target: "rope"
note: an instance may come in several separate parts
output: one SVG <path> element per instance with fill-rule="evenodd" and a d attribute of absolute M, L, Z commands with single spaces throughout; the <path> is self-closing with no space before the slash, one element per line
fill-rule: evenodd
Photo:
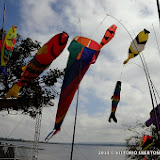
<path fill-rule="evenodd" d="M 155 91 L 160 101 L 160 97 L 158 92 L 152 81 L 150 77 L 149 78 L 150 82 L 153 87 L 153 88 Z M 138 64 L 134 63 L 135 62 L 131 62 L 126 64 L 134 64 L 138 66 L 139 67 L 144 71 L 143 67 Z M 122 74 L 122 71 L 121 72 Z M 149 76 L 149 75 L 148 74 L 148 76 Z"/>
<path fill-rule="evenodd" d="M 154 32 L 156 40 L 158 50 L 159 52 L 159 56 L 160 54 L 160 48 L 158 43 L 158 39 L 154 28 L 153 23 L 152 25 Z"/>
<path fill-rule="evenodd" d="M 145 58 L 143 54 L 143 51 L 141 56 L 140 54 L 140 56 L 144 70 L 146 77 L 146 79 L 149 79 L 147 81 L 149 88 L 151 99 L 154 112 L 156 120 L 158 131 L 159 129 L 158 121 L 154 105 L 153 96 L 156 102 L 157 107 L 158 105 L 158 104 L 154 89 L 155 89 L 158 96 L 159 98 L 159 95 L 151 79 L 148 68 Z M 133 30 L 131 26 L 130 26 L 132 31 L 136 37 L 134 30 L 133 32 Z M 159 139 L 159 135 L 157 130 L 158 139 Z M 137 50 L 138 50 L 137 46 L 135 45 Z M 153 91 L 154 97 L 152 94 Z"/>
<path fill-rule="evenodd" d="M 96 28 L 94 32 L 89 36 L 92 37 L 97 30 L 104 21 L 106 19 L 107 15 L 104 17 L 104 18 L 99 24 Z"/>
<path fill-rule="evenodd" d="M 108 14 L 106 14 L 106 15 L 111 17 L 120 23 L 125 29 L 129 35 L 132 40 L 133 40 L 133 39 L 130 33 L 123 23 L 122 24 L 121 20 L 119 20 L 116 18 Z"/>
<path fill-rule="evenodd" d="M 22 119 L 21 121 L 20 119 L 20 121 L 17 125 L 12 131 L 7 138 L 9 138 L 13 133 L 19 126 L 23 121 L 25 117 L 25 115 Z"/>
<path fill-rule="evenodd" d="M 147 71 L 149 75 L 148 69 L 146 67 L 148 66 L 145 66 L 145 62 L 144 64 L 141 54 L 140 56 L 142 62 L 142 66 L 143 65 L 146 77 L 149 89 L 151 100 L 154 112 L 156 120 L 157 126 L 156 128 L 158 129 L 157 131 L 158 139 L 159 141 L 159 133 L 158 133 L 159 128 L 158 121 L 155 108 L 154 105 L 153 97 L 151 88 L 150 84 L 151 85 L 149 82 L 149 77 L 147 75 Z M 156 98 L 156 97 L 155 96 L 155 98 Z"/>
<path fill-rule="evenodd" d="M 143 58 L 147 71 L 148 77 L 152 87 L 154 93 L 154 90 L 155 90 L 160 101 L 160 97 L 159 94 L 152 81 L 149 73 L 147 64 L 145 60 L 145 58 L 143 54 L 143 51 L 142 54 Z M 156 39 L 159 52 L 160 54 L 160 49 L 158 43 L 158 41 L 155 30 L 154 31 L 154 26 L 153 28 L 155 35 Z M 131 29 L 135 36 L 136 36 L 136 35 L 132 27 L 130 26 L 132 25 L 129 25 Z M 156 98 L 156 95 L 155 98 L 157 105 L 158 105 Z M 152 25 L 153 27 L 153 24 Z M 156 94 L 154 94 L 154 95 L 155 95 Z"/>
<path fill-rule="evenodd" d="M 153 98 L 155 98 L 156 103 L 157 103 L 156 96 L 155 96 L 153 87 L 151 83 L 151 80 L 147 64 L 144 57 L 143 53 L 142 51 L 142 55 L 140 54 L 139 53 L 140 57 L 143 67 L 144 71 L 147 81 L 149 89 L 151 99 L 152 105 L 154 112 L 157 125 L 156 129 L 157 128 L 158 141 L 160 139 L 158 131 L 159 129 L 158 121 L 155 108 L 154 106 L 154 102 Z M 138 49 L 136 45 L 137 44 L 133 44 L 136 46 L 137 52 L 138 50 Z M 133 30 L 132 30 L 134 34 L 135 34 Z M 134 43 L 133 39 L 132 40 Z M 154 93 L 154 96 L 153 95 Z"/>
<path fill-rule="evenodd" d="M 121 67 L 123 67 L 120 74 L 120 82 L 122 79 L 122 75 L 124 67 L 124 63 L 123 66 Z"/>
<path fill-rule="evenodd" d="M 157 126 L 156 128 L 158 129 L 159 128 L 158 123 L 156 112 L 154 105 L 153 94 L 155 93 L 152 94 L 153 87 L 152 89 L 151 84 L 151 80 L 150 82 L 151 78 L 148 77 L 150 77 L 146 62 L 145 63 L 145 58 L 144 60 L 140 54 L 139 53 L 141 61 L 143 66 L 145 75 L 147 80 L 148 88 L 149 86 L 149 91 L 151 99 L 152 105 L 155 115 Z M 107 15 L 113 18 L 119 22 L 125 29 L 129 35 L 132 41 L 134 42 L 132 37 L 128 30 L 124 25 L 124 24 L 119 21 L 119 20 L 112 16 L 108 14 Z M 158 140 L 160 140 L 158 131 L 157 129 Z M 137 46 L 136 45 L 137 44 L 133 44 L 136 46 L 137 51 L 138 50 Z M 155 97 L 154 97 L 155 99 L 157 98 Z"/>
<path fill-rule="evenodd" d="M 147 65 L 147 64 L 144 57 L 143 52 L 141 56 L 139 53 L 140 57 L 144 70 L 148 85 L 151 99 L 152 105 L 154 112 L 156 121 L 157 127 L 156 126 L 157 130 L 158 140 L 160 140 L 159 133 L 158 132 L 159 128 L 158 121 L 155 108 L 154 106 L 154 102 L 153 98 L 155 98 L 156 101 L 156 96 L 155 96 L 153 88 L 151 84 L 151 80 Z M 137 50 L 138 50 L 137 46 L 135 45 Z M 154 96 L 153 95 L 154 93 Z"/>

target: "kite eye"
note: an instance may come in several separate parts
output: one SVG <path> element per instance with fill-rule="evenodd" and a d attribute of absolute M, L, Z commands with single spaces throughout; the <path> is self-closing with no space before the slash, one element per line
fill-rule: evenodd
<path fill-rule="evenodd" d="M 69 37 L 67 33 L 63 31 L 64 32 L 60 33 L 59 40 L 59 44 L 61 45 L 65 44 L 68 40 Z"/>
<path fill-rule="evenodd" d="M 62 35 L 66 38 L 68 39 L 69 37 L 67 33 L 63 31 Z"/>
<path fill-rule="evenodd" d="M 150 32 L 146 29 L 144 29 L 144 32 L 149 34 Z"/>

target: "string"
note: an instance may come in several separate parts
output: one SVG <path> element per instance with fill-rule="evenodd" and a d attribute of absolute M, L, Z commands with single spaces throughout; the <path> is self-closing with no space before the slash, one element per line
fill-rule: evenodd
<path fill-rule="evenodd" d="M 145 58 L 144 60 L 140 54 L 140 57 L 144 70 L 145 75 L 147 80 L 148 88 L 149 86 L 149 91 L 151 99 L 152 105 L 155 115 L 157 125 L 156 129 L 157 129 L 158 140 L 159 140 L 159 136 L 158 129 L 159 127 L 156 113 L 154 105 L 153 95 L 154 94 L 153 88 L 151 82 L 151 78 L 148 77 L 150 77 L 149 74 L 148 68 L 146 63 L 145 60 Z M 112 16 L 108 14 L 107 15 L 113 18 L 119 22 L 125 29 L 129 35 L 131 39 L 136 47 L 136 48 L 138 52 L 138 49 L 134 41 L 133 40 L 133 39 L 127 28 L 126 28 L 124 24 L 119 21 L 119 20 Z M 155 97 L 154 97 L 155 99 L 157 98 Z M 153 92 L 153 94 L 151 93 Z"/>
<path fill-rule="evenodd" d="M 158 50 L 159 52 L 159 56 L 160 54 L 160 50 L 158 42 L 158 40 L 154 27 L 152 22 L 152 25 L 154 32 L 156 40 Z"/>
<path fill-rule="evenodd" d="M 104 18 L 99 24 L 96 28 L 95 31 L 89 36 L 92 37 L 93 36 L 102 23 L 103 23 L 107 16 L 107 13 Z"/>

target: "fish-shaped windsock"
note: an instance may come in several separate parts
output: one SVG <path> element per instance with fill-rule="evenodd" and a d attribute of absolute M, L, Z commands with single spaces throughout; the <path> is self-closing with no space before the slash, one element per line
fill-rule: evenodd
<path fill-rule="evenodd" d="M 121 85 L 121 81 L 117 81 L 115 88 L 114 93 L 111 99 L 112 99 L 112 108 L 111 113 L 109 118 L 109 122 L 111 122 L 111 119 L 113 119 L 115 123 L 116 122 L 117 124 L 117 118 L 116 120 L 115 114 L 117 107 L 118 104 L 120 100 Z"/>
<path fill-rule="evenodd" d="M 39 76 L 45 69 L 49 67 L 53 60 L 55 60 L 61 53 L 65 47 L 67 43 L 69 37 L 67 33 L 65 32 L 63 32 L 58 34 L 53 37 L 45 44 L 40 48 L 34 57 L 29 63 L 27 66 L 22 68 L 23 72 L 24 71 L 20 79 L 9 91 L 6 96 L 6 98 L 8 98 L 12 96 L 14 97 L 18 97 L 18 92 L 20 91 L 21 87 L 27 84 Z"/>
<path fill-rule="evenodd" d="M 100 48 L 101 48 L 113 38 L 116 30 L 117 28 L 117 26 L 113 25 L 109 27 L 105 33 L 104 37 L 102 39 L 100 44 Z"/>
<path fill-rule="evenodd" d="M 144 30 L 140 32 L 137 36 L 131 43 L 128 53 L 128 59 L 127 59 L 122 63 L 125 64 L 132 58 L 136 57 L 140 52 L 144 50 L 145 45 L 148 39 L 148 36 L 150 32 L 148 30 L 144 29 Z"/>
<path fill-rule="evenodd" d="M 150 113 L 150 119 L 148 119 L 145 123 L 146 126 L 148 127 L 152 124 L 156 126 L 158 130 L 159 127 L 160 130 L 160 103 L 155 109 L 155 111 L 152 109 Z M 156 116 L 155 114 L 156 111 Z M 157 125 L 158 122 L 158 126 Z"/>
<path fill-rule="evenodd" d="M 14 47 L 16 43 L 17 32 L 17 28 L 16 26 L 12 26 L 7 33 L 4 39 L 3 38 L 3 42 L 2 46 L 3 45 L 1 49 L 1 66 L 5 66 L 7 62 L 10 58 L 12 55 L 12 53 L 14 49 Z"/>
<path fill-rule="evenodd" d="M 154 140 L 151 136 L 147 135 L 144 135 L 142 138 L 141 142 L 140 143 L 140 147 L 142 147 L 142 150 L 146 150 L 152 146 L 154 142 Z"/>
<path fill-rule="evenodd" d="M 103 45 L 98 43 L 95 41 L 91 39 L 84 37 L 76 36 L 72 41 L 68 48 L 69 53 L 70 52 L 68 60 L 66 69 L 65 70 L 65 74 L 62 87 L 59 101 L 58 106 L 54 128 L 48 135 L 45 139 L 47 141 L 61 129 L 61 126 L 69 108 L 80 83 L 91 64 L 95 63 L 96 60 L 99 54 L 101 49 L 107 42 L 105 42 L 106 38 L 102 38 L 103 42 Z M 107 33 L 107 35 L 112 36 L 107 39 L 111 40 L 112 39 L 116 30 L 116 27 L 115 27 L 112 34 Z M 105 32 L 109 32 L 108 30 Z"/>
<path fill-rule="evenodd" d="M 141 147 L 143 151 L 146 150 L 147 150 L 154 144 L 154 140 L 151 136 L 147 135 L 145 135 L 142 137 L 142 141 L 141 139 L 139 147 Z M 144 159 L 145 160 L 146 160 L 146 156 L 144 155 L 142 155 Z"/>
<path fill-rule="evenodd" d="M 0 51 L 1 55 L 0 68 L 0 74 L 3 73 L 6 75 L 7 75 L 5 68 L 5 66 L 7 62 L 11 58 L 13 50 L 14 50 L 14 47 L 16 43 L 17 32 L 17 28 L 16 26 L 12 26 L 7 33 L 5 37 L 1 40 L 0 41 Z"/>

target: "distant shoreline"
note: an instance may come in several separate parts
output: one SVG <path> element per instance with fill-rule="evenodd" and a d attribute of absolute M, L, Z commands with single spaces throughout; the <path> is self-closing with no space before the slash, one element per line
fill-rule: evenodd
<path fill-rule="evenodd" d="M 126 143 L 124 142 L 116 142 L 118 143 L 114 142 L 115 143 L 109 142 L 104 143 L 98 142 L 81 142 L 79 143 L 75 143 L 75 145 L 83 145 L 98 146 L 124 146 L 122 147 L 126 146 Z M 35 141 L 28 140 L 18 139 L 8 138 L 4 138 L 0 137 L 0 141 L 11 141 L 9 142 L 13 141 L 14 143 L 14 141 L 19 142 L 30 142 L 30 143 Z M 49 144 L 58 144 L 67 145 L 71 145 L 71 143 L 56 142 L 47 142 L 48 145 Z M 41 141 L 39 143 L 47 143 L 45 142 Z"/>

